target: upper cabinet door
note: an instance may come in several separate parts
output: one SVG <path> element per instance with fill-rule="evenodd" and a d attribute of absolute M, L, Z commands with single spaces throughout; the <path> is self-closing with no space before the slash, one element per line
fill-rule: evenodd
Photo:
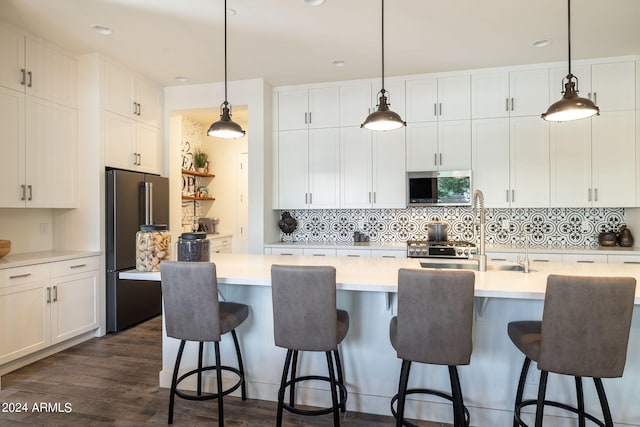
<path fill-rule="evenodd" d="M 370 208 L 372 204 L 372 138 L 371 131 L 357 127 L 344 127 L 340 129 L 340 207 L 344 209 L 361 208 Z"/>
<path fill-rule="evenodd" d="M 24 35 L 7 27 L 0 26 L 0 58 L 3 58 L 0 62 L 0 85 L 12 89 L 24 92 L 25 88 L 24 82 L 26 78 L 26 74 L 22 75 L 25 68 L 25 39 Z"/>
<path fill-rule="evenodd" d="M 510 90 L 509 105 L 509 112 L 511 117 L 524 116 L 539 116 L 546 111 L 549 105 L 549 71 L 547 67 L 538 69 L 515 71 L 509 73 Z"/>
<path fill-rule="evenodd" d="M 601 111 L 610 111 L 631 110 L 635 109 L 635 64 L 633 61 L 604 64 L 598 64 L 592 65 L 592 98 L 599 107 Z"/>
<path fill-rule="evenodd" d="M 495 208 L 509 207 L 510 189 L 510 177 L 509 167 L 510 163 L 509 136 L 509 118 L 497 118 L 495 119 L 484 119 L 474 120 L 472 124 L 472 151 L 473 173 L 472 180 L 474 189 L 483 191 L 486 207 Z"/>
<path fill-rule="evenodd" d="M 308 89 L 302 89 L 300 90 L 288 90 L 278 92 L 279 108 L 278 117 L 279 123 L 279 130 L 287 130 L 308 129 L 308 112 L 309 108 L 308 99 Z"/>
<path fill-rule="evenodd" d="M 472 118 L 496 118 L 509 116 L 509 76 L 508 72 L 497 72 L 493 73 L 483 73 L 473 74 L 471 78 L 471 101 Z"/>
<path fill-rule="evenodd" d="M 105 109 L 112 112 L 128 117 L 134 118 L 136 109 L 134 102 L 134 77 L 125 69 L 116 64 L 109 62 L 105 62 Z"/>
<path fill-rule="evenodd" d="M 371 83 L 363 83 L 361 84 L 355 84 L 345 85 L 340 87 L 340 126 L 360 126 L 371 112 Z"/>
<path fill-rule="evenodd" d="M 135 84 L 135 102 L 138 104 L 137 109 L 138 121 L 140 121 L 147 125 L 152 126 L 157 128 L 160 127 L 160 118 L 161 114 L 160 110 L 161 100 L 161 90 L 154 84 L 150 82 L 138 79 Z"/>
<path fill-rule="evenodd" d="M 436 121 L 438 120 L 438 81 L 436 77 L 416 80 L 408 80 L 406 83 L 406 121 L 410 123 Z"/>
<path fill-rule="evenodd" d="M 438 78 L 438 120 L 441 121 L 470 119 L 471 115 L 471 99 L 470 76 L 465 75 L 461 76 L 456 76 L 442 77 Z"/>
<path fill-rule="evenodd" d="M 511 207 L 549 207 L 549 123 L 536 116 L 512 118 L 510 122 L 510 159 Z"/>
<path fill-rule="evenodd" d="M 308 122 L 309 128 L 319 128 L 338 127 L 340 119 L 339 100 L 339 87 L 328 87 L 326 88 L 321 88 L 309 89 L 308 112 Z"/>
<path fill-rule="evenodd" d="M 13 208 L 26 206 L 23 197 L 23 187 L 25 180 L 25 94 L 9 89 L 0 86 L 0 183 L 0 207 L 8 207 Z"/>
<path fill-rule="evenodd" d="M 405 208 L 407 204 L 406 193 L 406 170 L 405 133 L 403 129 L 392 130 L 394 131 L 382 132 L 377 132 L 373 133 L 372 154 L 373 188 L 373 208 Z"/>
<path fill-rule="evenodd" d="M 340 201 L 340 190 L 339 173 L 340 165 L 339 161 L 340 145 L 340 132 L 338 128 L 328 128 L 326 129 L 318 129 L 309 131 L 309 145 L 308 149 L 309 163 L 309 204 L 311 208 L 338 208 Z"/>
<path fill-rule="evenodd" d="M 77 64 L 74 58 L 58 51 L 35 39 L 26 38 L 26 66 L 27 70 L 26 81 L 26 93 L 47 100 L 75 108 L 77 104 Z"/>

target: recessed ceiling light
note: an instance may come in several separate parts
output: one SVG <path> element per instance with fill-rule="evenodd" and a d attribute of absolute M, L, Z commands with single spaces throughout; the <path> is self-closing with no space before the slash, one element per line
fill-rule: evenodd
<path fill-rule="evenodd" d="M 187 82 L 188 80 L 188 78 L 183 76 L 176 76 L 175 79 L 176 81 L 181 82 Z"/>
<path fill-rule="evenodd" d="M 325 0 L 304 0 L 306 4 L 314 6 L 318 6 L 323 4 Z"/>
<path fill-rule="evenodd" d="M 93 30 L 102 35 L 112 35 L 113 33 L 113 31 L 108 27 L 101 25 L 95 25 L 91 28 L 93 28 Z"/>
<path fill-rule="evenodd" d="M 332 63 L 333 65 L 337 67 L 341 67 L 345 66 L 345 61 L 341 60 L 334 60 Z"/>
<path fill-rule="evenodd" d="M 533 43 L 532 44 L 533 47 L 540 48 L 548 46 L 551 42 L 549 39 L 540 39 L 542 40 L 538 40 Z"/>

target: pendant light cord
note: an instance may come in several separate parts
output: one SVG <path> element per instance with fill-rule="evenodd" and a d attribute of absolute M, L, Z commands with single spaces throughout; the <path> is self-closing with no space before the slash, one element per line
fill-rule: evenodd
<path fill-rule="evenodd" d="M 382 28 L 381 32 L 382 36 L 382 67 L 381 65 L 382 71 L 382 88 L 381 90 L 383 97 L 385 93 L 384 76 L 384 24 L 384 0 L 381 0 L 382 6 L 382 14 L 381 12 L 382 20 L 381 18 L 382 24 L 381 26 Z"/>
<path fill-rule="evenodd" d="M 224 77 L 225 83 L 224 87 L 225 89 L 224 104 L 228 106 L 227 93 L 227 2 L 228 1 L 224 0 Z"/>
<path fill-rule="evenodd" d="M 568 31 L 568 74 L 572 76 L 571 69 L 571 0 L 568 0 L 568 27 L 567 25 Z"/>

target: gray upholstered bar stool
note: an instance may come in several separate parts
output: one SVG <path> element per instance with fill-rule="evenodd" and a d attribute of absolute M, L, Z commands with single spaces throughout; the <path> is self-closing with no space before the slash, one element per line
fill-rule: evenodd
<path fill-rule="evenodd" d="M 333 413 L 334 426 L 340 426 L 339 411 L 345 412 L 347 395 L 338 347 L 347 334 L 349 323 L 349 317 L 346 311 L 336 309 L 336 269 L 330 266 L 301 266 L 273 265 L 271 270 L 275 344 L 287 350 L 278 397 L 277 426 L 282 426 L 283 408 L 295 414 L 308 415 L 319 415 Z M 329 382 L 332 402 L 331 407 L 314 410 L 303 410 L 295 407 L 295 387 L 298 382 L 317 380 Z M 328 376 L 312 375 L 296 376 L 298 353 L 302 351 L 325 351 L 328 369 Z M 285 403 L 285 389 L 289 387 L 289 404 Z"/>
<path fill-rule="evenodd" d="M 600 426 L 613 427 L 613 422 L 601 378 L 621 377 L 624 369 L 635 293 L 636 282 L 634 278 L 622 277 L 590 277 L 550 275 L 547 281 L 542 321 L 517 321 L 508 323 L 508 334 L 515 345 L 525 356 L 516 395 L 513 426 L 526 426 L 521 417 L 521 408 L 530 405 L 536 405 L 535 427 L 542 427 L 544 406 L 553 406 L 570 411 L 578 415 L 579 425 L 584 427 L 586 418 Z M 572 407 L 564 403 L 545 400 L 548 372 L 575 376 L 577 407 Z M 600 401 L 604 422 L 585 412 L 583 394 L 582 377 L 592 377 Z M 541 372 L 537 399 L 522 400 L 524 387 L 531 360 L 536 361 Z"/>
<path fill-rule="evenodd" d="M 164 261 L 160 265 L 162 291 L 164 303 L 164 318 L 167 336 L 181 340 L 173 373 L 170 395 L 168 423 L 172 425 L 175 396 L 190 400 L 218 399 L 218 426 L 224 426 L 223 409 L 223 396 L 228 395 L 240 387 L 242 400 L 246 400 L 245 378 L 241 354 L 235 330 L 248 316 L 248 305 L 229 302 L 219 302 L 216 269 L 215 264 L 207 262 L 178 262 Z M 231 331 L 238 362 L 238 368 L 221 365 L 219 342 L 222 335 Z M 183 352 L 187 341 L 199 342 L 198 367 L 178 377 Z M 202 393 L 202 374 L 207 371 L 216 371 L 217 393 Z M 202 366 L 204 342 L 214 342 L 215 366 Z M 197 391 L 194 395 L 177 389 L 180 382 L 193 375 L 197 375 Z M 229 371 L 238 375 L 238 382 L 223 391 L 221 371 Z"/>
<path fill-rule="evenodd" d="M 402 363 L 398 394 L 391 399 L 391 410 L 396 419 L 396 426 L 416 426 L 403 418 L 406 396 L 412 394 L 431 394 L 451 401 L 453 408 L 454 427 L 469 426 L 469 413 L 464 403 L 456 366 L 469 364 L 472 351 L 472 334 L 475 276 L 473 272 L 465 271 L 449 271 L 400 269 L 398 275 L 398 315 L 392 318 L 390 324 L 390 340 Z M 407 389 L 411 362 L 448 366 L 452 394 L 430 389 Z M 397 412 L 393 407 L 397 400 Z"/>

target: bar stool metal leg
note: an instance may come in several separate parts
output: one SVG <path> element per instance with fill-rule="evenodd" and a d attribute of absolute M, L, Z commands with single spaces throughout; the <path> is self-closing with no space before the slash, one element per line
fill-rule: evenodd
<path fill-rule="evenodd" d="M 409 372 L 410 374 L 411 361 L 403 360 L 401 370 L 398 394 L 397 414 L 396 419 L 396 427 L 402 427 L 404 423 L 404 411 L 408 382 Z M 392 402 L 392 413 L 393 411 L 393 400 Z"/>
<path fill-rule="evenodd" d="M 593 378 L 597 392 L 600 402 L 606 427 L 614 427 L 610 410 L 601 378 Z"/>
<path fill-rule="evenodd" d="M 325 351 L 327 361 L 331 391 L 332 402 L 333 412 L 334 426 L 340 426 L 339 414 L 340 406 L 338 400 L 336 386 L 336 380 L 334 370 L 334 364 L 331 350 L 326 352 Z"/>
<path fill-rule="evenodd" d="M 293 356 L 291 369 L 290 382 L 291 380 L 290 390 L 289 403 L 291 407 L 295 407 L 295 389 L 296 385 L 294 380 L 296 379 L 298 360 L 298 356 L 299 352 L 297 350 L 293 350 Z"/>
<path fill-rule="evenodd" d="M 246 385 L 244 369 L 243 362 L 240 350 L 239 344 L 236 333 L 234 328 L 231 333 L 233 339 L 236 352 L 241 379 L 241 394 L 242 400 L 247 400 L 246 389 Z"/>
<path fill-rule="evenodd" d="M 454 427 L 465 427 L 465 416 L 463 402 L 463 398 L 458 375 L 456 366 L 448 366 L 449 371 L 452 395 L 453 403 Z"/>
<path fill-rule="evenodd" d="M 200 396 L 202 395 L 202 368 L 203 350 L 204 344 L 201 340 L 199 343 L 198 362 L 197 383 L 197 395 Z"/>
<path fill-rule="evenodd" d="M 223 427 L 224 425 L 223 402 L 222 395 L 223 397 L 222 378 L 221 360 L 220 353 L 219 342 L 215 341 L 214 344 L 215 350 L 216 370 L 217 382 L 218 404 L 218 409 L 219 427 Z"/>
<path fill-rule="evenodd" d="M 548 372 L 541 370 L 537 402 L 536 408 L 535 427 L 542 427 L 544 411 L 544 403 L 546 392 L 546 388 L 548 376 Z"/>
<path fill-rule="evenodd" d="M 283 411 L 284 399 L 285 389 L 293 352 L 293 350 L 287 350 L 287 354 L 285 360 L 282 376 L 280 388 L 278 394 L 278 402 L 277 415 L 276 426 L 281 427 L 282 423 Z"/>
<path fill-rule="evenodd" d="M 174 408 L 175 396 L 177 384 L 177 379 L 180 365 L 183 352 L 186 342 L 185 340 L 181 340 L 174 368 L 172 379 L 172 383 L 170 391 L 170 397 L 168 419 L 168 424 L 173 424 L 173 412 Z"/>
<path fill-rule="evenodd" d="M 584 399 L 582 377 L 575 377 L 577 403 L 579 422 L 579 427 L 585 427 L 585 418 L 584 414 L 585 410 Z"/>
<path fill-rule="evenodd" d="M 527 376 L 531 361 L 528 357 L 525 357 L 518 384 L 515 402 L 514 409 L 514 416 L 513 427 L 518 427 L 522 424 L 519 421 L 519 412 L 518 408 L 522 401 L 523 393 Z"/>
<path fill-rule="evenodd" d="M 333 353 L 335 361 L 337 374 L 337 378 L 338 384 L 341 384 L 344 388 L 344 381 L 342 365 L 338 350 L 334 350 Z M 342 413 L 346 412 L 346 393 L 343 393 L 343 389 L 340 387 L 340 409 Z"/>

